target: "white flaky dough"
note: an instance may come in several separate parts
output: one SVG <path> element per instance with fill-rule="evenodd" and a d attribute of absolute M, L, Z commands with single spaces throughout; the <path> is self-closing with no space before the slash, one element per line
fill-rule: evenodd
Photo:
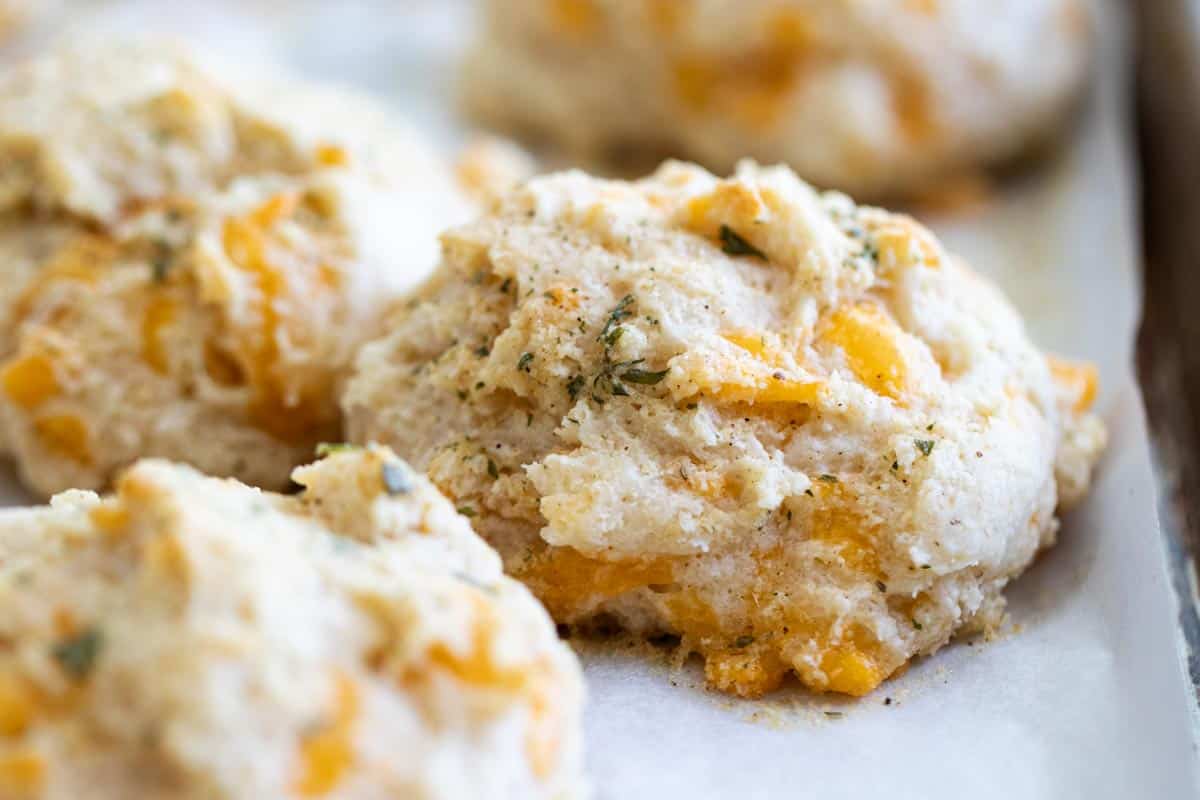
<path fill-rule="evenodd" d="M 116 470 L 143 456 L 165 457 L 271 488 L 285 486 L 289 469 L 309 457 L 316 441 L 339 439 L 338 386 L 360 342 L 377 334 L 381 309 L 422 280 L 437 262 L 436 231 L 469 218 L 475 205 L 435 154 L 373 102 L 353 94 L 218 65 L 167 41 L 82 42 L 0 75 L 0 359 L 0 413 L 4 437 L 27 483 L 39 493 L 104 486 Z"/>
<path fill-rule="evenodd" d="M 726 181 L 690 165 L 670 163 L 639 182 L 602 181 L 574 171 L 531 180 L 482 219 L 443 235 L 444 261 L 429 283 L 391 318 L 389 335 L 364 347 L 343 402 L 352 439 L 387 442 L 431 476 L 500 551 L 510 572 L 528 583 L 561 623 L 616 623 L 641 634 L 673 633 L 706 658 L 711 685 L 748 696 L 768 691 L 792 670 L 811 688 L 863 695 L 915 655 L 933 652 L 959 631 L 993 625 L 1002 618 L 1002 588 L 1055 539 L 1059 500 L 1078 501 L 1105 440 L 1103 425 L 1086 411 L 1095 393 L 1095 371 L 1043 356 L 1001 293 L 946 253 L 931 234 L 910 219 L 812 190 L 788 170 L 745 163 Z"/>
<path fill-rule="evenodd" d="M 382 447 L 339 452 L 293 473 L 304 492 L 286 497 L 201 475 L 188 467 L 155 460 L 142 461 L 123 473 L 111 498 L 77 491 L 57 496 L 48 507 L 0 512 L 0 797 L 51 800 L 195 800 L 283 798 L 570 798 L 581 793 L 580 715 L 582 682 L 576 658 L 558 640 L 548 616 L 523 587 L 502 575 L 498 558 L 428 483 Z"/>
<path fill-rule="evenodd" d="M 464 93 L 467 105 L 482 121 L 548 138 L 575 156 L 592 159 L 641 153 L 689 157 L 723 172 L 743 157 L 790 164 L 808 181 L 872 198 L 932 190 L 943 180 L 1018 157 L 1060 129 L 1085 78 L 1090 42 L 1087 0 L 605 0 L 492 0 L 485 3 L 481 34 L 465 66 Z"/>

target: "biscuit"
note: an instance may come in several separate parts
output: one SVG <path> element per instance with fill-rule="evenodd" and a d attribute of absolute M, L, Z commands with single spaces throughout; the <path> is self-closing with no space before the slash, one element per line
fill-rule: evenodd
<path fill-rule="evenodd" d="M 341 439 L 337 392 L 359 343 L 377 334 L 381 309 L 421 281 L 437 262 L 437 230 L 470 217 L 474 205 L 434 153 L 372 101 L 343 91 L 236 72 L 166 42 L 138 40 L 85 45 L 44 56 L 0 77 L 0 428 L 27 484 L 44 495 L 68 488 L 101 489 L 120 468 L 149 455 L 190 463 L 207 472 L 270 488 L 284 487 L 290 468 L 309 457 L 316 442 Z"/>
<path fill-rule="evenodd" d="M 571 172 L 533 179 L 480 220 L 444 234 L 444 262 L 415 299 L 397 310 L 386 337 L 364 346 L 343 402 L 352 439 L 387 443 L 430 475 L 561 623 L 615 623 L 637 634 L 678 634 L 685 648 L 703 655 L 710 685 L 751 697 L 771 690 L 792 670 L 811 689 L 865 695 L 916 655 L 933 653 L 957 632 L 995 625 L 1002 617 L 1003 587 L 1055 540 L 1059 502 L 1080 499 L 1105 439 L 1104 427 L 1088 410 L 1097 389 L 1094 369 L 1043 356 L 999 291 L 946 252 L 933 235 L 909 218 L 854 204 L 841 193 L 818 194 L 784 167 L 764 169 L 746 162 L 726 181 L 693 166 L 673 162 L 639 182 L 606 181 Z"/>
<path fill-rule="evenodd" d="M 1091 42 L 1087 0 L 1019 0 L 1001 3 L 955 0 L 493 0 L 484 4 L 482 31 L 464 67 L 463 96 L 468 109 L 482 122 L 547 139 L 578 159 L 611 164 L 615 156 L 644 155 L 686 157 L 723 173 L 742 157 L 790 164 L 802 177 L 819 185 L 873 198 L 933 191 L 944 181 L 1022 156 L 1061 128 L 1085 79 Z"/>
<path fill-rule="evenodd" d="M 383 448 L 340 451 L 293 473 L 305 490 L 295 497 L 271 494 L 164 461 L 144 460 L 122 473 L 110 498 L 76 490 L 57 496 L 48 507 L 4 511 L 0 518 L 0 797 L 57 800 L 128 800 L 132 798 L 562 798 L 579 796 L 582 682 L 577 662 L 529 592 L 501 573 L 500 561 L 429 484 Z"/>

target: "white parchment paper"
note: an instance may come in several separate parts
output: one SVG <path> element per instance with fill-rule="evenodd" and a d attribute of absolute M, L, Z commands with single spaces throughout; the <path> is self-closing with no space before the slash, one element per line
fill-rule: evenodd
<path fill-rule="evenodd" d="M 962 255 L 1001 284 L 1026 315 L 1035 339 L 1051 350 L 1100 364 L 1103 387 L 1100 406 L 1111 427 L 1112 441 L 1089 501 L 1066 521 L 1059 544 L 1009 590 L 1013 630 L 994 642 L 950 646 L 861 701 L 845 702 L 786 688 L 765 702 L 736 701 L 703 691 L 695 664 L 676 670 L 638 654 L 590 645 L 581 649 L 591 693 L 587 727 L 590 770 L 598 798 L 964 798 L 1190 798 L 1199 796 L 1194 695 L 1182 669 L 1175 602 L 1167 579 L 1141 400 L 1131 373 L 1131 355 L 1140 306 L 1134 164 L 1130 144 L 1126 20 L 1115 0 L 1104 22 L 1096 88 L 1071 148 L 1046 165 L 1006 186 L 987 207 L 961 218 L 926 220 Z M 261 0 L 253 3 L 116 3 L 98 7 L 74 27 L 113 30 L 168 29 L 240 56 L 282 61 L 302 73 L 359 85 L 388 99 L 450 148 L 463 139 L 451 100 L 455 55 L 466 40 L 469 15 L 463 2 L 430 0 L 322 3 Z"/>

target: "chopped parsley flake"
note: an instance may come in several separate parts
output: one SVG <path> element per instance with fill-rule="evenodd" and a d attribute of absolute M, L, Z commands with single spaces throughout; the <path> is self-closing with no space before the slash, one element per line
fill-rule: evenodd
<path fill-rule="evenodd" d="M 622 379 L 631 383 L 643 385 L 654 385 L 662 381 L 668 373 L 670 369 L 654 372 L 633 368 L 628 370 L 621 375 Z"/>
<path fill-rule="evenodd" d="M 61 641 L 52 648 L 52 656 L 69 676 L 76 681 L 84 680 L 91 671 L 103 645 L 103 638 L 99 629 L 92 627 L 78 634 Z"/>
<path fill-rule="evenodd" d="M 355 449 L 355 446 L 347 443 L 333 443 L 323 442 L 316 445 L 315 453 L 317 458 L 323 458 L 332 454 L 349 451 Z"/>
<path fill-rule="evenodd" d="M 610 349 L 616 346 L 625 333 L 625 327 L 617 325 L 601 337 L 606 348 Z"/>
<path fill-rule="evenodd" d="M 581 375 L 574 375 L 568 382 L 566 388 L 569 396 L 572 401 L 576 400 L 580 392 L 586 384 L 586 379 Z"/>
<path fill-rule="evenodd" d="M 530 372 L 530 365 L 534 358 L 533 354 L 529 352 L 526 352 L 522 354 L 517 363 L 517 369 L 526 373 Z"/>
<path fill-rule="evenodd" d="M 600 334 L 597 341 L 602 341 L 611 346 L 608 342 L 608 338 L 613 329 L 618 326 L 625 319 L 633 316 L 633 312 L 628 309 L 636 301 L 631 293 L 621 298 L 613 309 L 609 314 Z"/>
<path fill-rule="evenodd" d="M 915 444 L 918 450 L 925 456 L 929 456 L 934 449 L 936 442 L 933 440 L 915 440 Z"/>
<path fill-rule="evenodd" d="M 751 645 L 755 642 L 755 637 L 752 635 L 742 635 L 735 640 L 734 645 L 737 648 L 745 648 Z"/>
<path fill-rule="evenodd" d="M 165 242 L 159 241 L 156 246 L 156 251 L 151 261 L 152 277 L 155 283 L 165 283 L 172 263 L 172 259 L 170 251 Z"/>
<path fill-rule="evenodd" d="M 914 628 L 919 631 L 923 630 L 923 625 L 914 618 L 911 621 Z"/>
<path fill-rule="evenodd" d="M 469 518 L 476 516 L 476 511 L 472 507 L 466 506 L 462 506 L 457 508 L 457 512 L 462 515 Z"/>
<path fill-rule="evenodd" d="M 413 488 L 406 466 L 394 461 L 385 461 L 381 468 L 381 476 L 383 484 L 388 494 L 394 496 L 408 494 Z"/>
<path fill-rule="evenodd" d="M 487 461 L 487 471 L 489 476 L 493 479 L 498 479 L 499 475 L 498 469 L 496 464 L 492 459 L 488 458 Z"/>
<path fill-rule="evenodd" d="M 879 256 L 879 250 L 877 245 L 872 241 L 864 241 L 861 256 L 866 259 L 877 264 Z"/>
<path fill-rule="evenodd" d="M 727 225 L 721 225 L 719 232 L 719 237 L 722 244 L 722 250 L 727 254 L 735 256 L 747 256 L 759 258 L 765 261 L 767 257 L 763 252 L 751 244 Z"/>
<path fill-rule="evenodd" d="M 829 474 L 821 474 L 818 479 L 823 482 L 836 484 L 840 481 L 835 475 Z"/>
<path fill-rule="evenodd" d="M 490 353 L 490 349 L 485 345 L 478 348 L 474 351 L 476 356 L 482 358 L 487 357 Z"/>

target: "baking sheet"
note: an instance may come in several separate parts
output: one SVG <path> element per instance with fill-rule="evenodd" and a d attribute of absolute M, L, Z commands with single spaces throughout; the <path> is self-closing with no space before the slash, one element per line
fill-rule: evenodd
<path fill-rule="evenodd" d="M 640 654 L 590 644 L 581 649 L 591 692 L 587 721 L 589 767 L 598 798 L 689 797 L 959 798 L 1184 798 L 1198 796 L 1195 699 L 1183 669 L 1176 622 L 1177 608 L 1167 579 L 1141 400 L 1130 364 L 1139 311 L 1138 230 L 1128 108 L 1127 29 L 1121 4 L 1106 5 L 1098 82 L 1072 147 L 1032 174 L 1008 184 L 986 207 L 965 216 L 927 219 L 953 248 L 1000 283 L 1026 315 L 1036 340 L 1053 351 L 1099 363 L 1102 379 L 1101 409 L 1111 426 L 1112 441 L 1089 501 L 1066 520 L 1060 543 L 1010 589 L 1012 628 L 995 642 L 952 645 L 861 701 L 844 702 L 787 688 L 763 702 L 739 701 L 705 692 L 695 663 L 678 669 Z M 282 62 L 305 74 L 355 83 L 387 98 L 451 149 L 464 137 L 451 105 L 453 66 L 469 17 L 465 3 L 433 0 L 321 3 L 262 2 L 176 4 L 133 2 L 96 5 L 73 25 L 88 30 L 173 30 L 239 57 Z"/>

